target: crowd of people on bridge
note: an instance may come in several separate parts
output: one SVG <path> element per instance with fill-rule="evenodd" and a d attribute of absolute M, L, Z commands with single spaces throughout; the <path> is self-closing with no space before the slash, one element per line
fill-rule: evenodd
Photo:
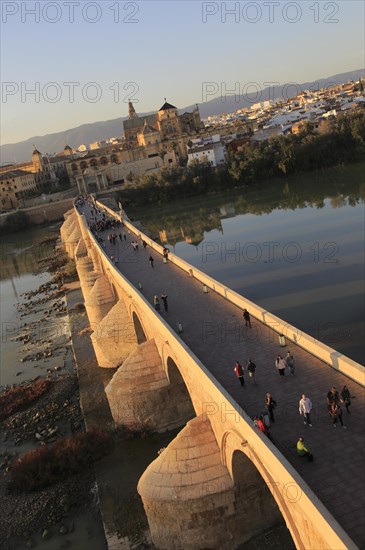
<path fill-rule="evenodd" d="M 110 257 L 113 262 L 117 262 L 113 250 L 118 243 L 118 237 L 121 242 L 127 242 L 127 234 L 123 222 L 103 211 L 96 203 L 92 196 L 80 196 L 75 201 L 76 208 L 81 212 L 81 207 L 88 203 L 90 207 L 90 215 L 89 228 L 99 242 L 103 242 L 102 232 L 109 230 L 107 239 L 112 248 Z M 335 429 L 340 424 L 345 430 L 341 405 L 345 407 L 349 415 L 352 397 L 348 388 L 345 384 L 340 392 L 333 386 L 326 396 L 328 414 Z M 271 425 L 275 423 L 275 416 L 274 411 L 279 405 L 270 393 L 266 392 L 264 404 L 265 411 L 256 415 L 254 422 L 258 429 L 273 442 L 270 430 Z M 245 367 L 237 359 L 234 368 L 234 372 L 241 386 L 245 388 L 245 369 L 252 385 L 257 386 L 257 366 L 251 358 L 246 361 Z M 279 353 L 275 360 L 275 368 L 282 379 L 287 371 L 293 377 L 296 373 L 296 359 L 290 350 L 285 357 Z M 312 402 L 309 396 L 303 392 L 299 400 L 298 410 L 303 419 L 304 426 L 311 428 L 313 427 L 311 415 L 313 408 Z M 309 461 L 313 461 L 313 456 L 302 436 L 297 439 L 296 449 L 298 456 L 306 457 Z M 163 291 L 161 294 L 155 294 L 152 301 L 156 311 L 161 311 L 161 301 L 166 314 L 168 310 L 168 295 Z M 135 237 L 131 237 L 130 243 L 126 243 L 137 253 L 140 245 L 143 249 L 147 248 L 147 244 L 139 234 L 140 244 Z M 242 313 L 246 328 L 252 329 L 251 316 L 248 310 L 244 309 Z M 168 261 L 169 251 L 165 246 L 162 253 L 164 263 Z M 155 260 L 154 256 L 150 253 L 147 261 L 153 270 Z M 123 233 L 119 228 L 124 228 Z M 132 235 L 129 229 L 128 234 Z"/>

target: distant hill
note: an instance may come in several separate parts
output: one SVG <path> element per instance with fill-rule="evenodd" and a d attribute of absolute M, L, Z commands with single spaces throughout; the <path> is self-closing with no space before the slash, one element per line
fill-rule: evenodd
<path fill-rule="evenodd" d="M 122 135 L 123 127 L 123 122 L 127 117 L 84 124 L 78 127 L 63 131 L 42 136 L 34 136 L 24 141 L 12 144 L 5 144 L 0 147 L 0 154 L 1 162 L 22 162 L 29 161 L 33 150 L 33 142 L 43 154 L 47 153 L 51 154 L 62 151 L 66 143 L 74 148 L 83 143 L 87 144 L 111 137 Z M 227 95 L 225 103 L 220 96 L 199 104 L 202 119 L 217 114 L 233 112 L 239 108 L 248 107 L 258 101 L 264 101 L 270 99 L 282 97 L 283 93 L 283 86 L 269 88 L 263 88 L 260 98 L 254 93 L 241 97 L 238 103 L 234 95 Z M 298 91 L 308 89 L 321 89 L 324 85 L 339 84 L 352 80 L 357 81 L 364 73 L 364 68 L 353 71 L 339 74 L 318 80 L 297 85 Z M 191 111 L 195 105 L 191 105 L 184 108 L 179 108 L 179 112 Z M 290 95 L 294 97 L 296 88 L 294 86 L 287 89 Z M 151 113 L 139 113 L 143 116 Z"/>

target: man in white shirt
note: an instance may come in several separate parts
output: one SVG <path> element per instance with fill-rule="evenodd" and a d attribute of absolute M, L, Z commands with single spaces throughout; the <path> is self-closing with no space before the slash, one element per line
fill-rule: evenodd
<path fill-rule="evenodd" d="M 309 427 L 312 427 L 312 425 L 310 417 L 310 413 L 312 409 L 312 403 L 310 399 L 304 394 L 302 394 L 302 397 L 299 402 L 299 413 L 304 416 L 304 425 L 309 425 Z"/>

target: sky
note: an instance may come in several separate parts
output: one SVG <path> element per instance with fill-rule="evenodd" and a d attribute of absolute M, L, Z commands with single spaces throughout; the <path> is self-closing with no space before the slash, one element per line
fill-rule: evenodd
<path fill-rule="evenodd" d="M 335 2 L 306 0 L 295 2 L 265 1 L 203 2 L 195 0 L 175 1 L 83 1 L 9 1 L 1 0 L 1 144 L 12 143 L 32 137 L 65 130 L 87 123 L 117 118 L 128 115 L 128 99 L 133 102 L 137 112 L 157 111 L 165 99 L 180 108 L 239 90 L 242 94 L 255 88 L 262 89 L 269 83 L 305 82 L 364 67 L 364 2 L 348 0 Z"/>

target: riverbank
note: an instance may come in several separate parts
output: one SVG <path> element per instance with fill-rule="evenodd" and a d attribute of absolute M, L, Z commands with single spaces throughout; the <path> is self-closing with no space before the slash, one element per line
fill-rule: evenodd
<path fill-rule="evenodd" d="M 23 230 L 28 227 L 47 225 L 52 222 L 57 222 L 63 220 L 64 214 L 73 206 L 74 197 L 70 197 L 65 199 L 50 203 L 41 204 L 39 205 L 21 209 L 0 215 L 0 236 L 18 232 Z"/>
<path fill-rule="evenodd" d="M 29 491 L 12 489 L 11 476 L 13 465 L 30 451 L 48 447 L 54 443 L 63 441 L 65 437 L 82 433 L 85 428 L 79 400 L 79 388 L 77 374 L 74 367 L 70 342 L 71 335 L 66 306 L 66 296 L 71 287 L 63 286 L 57 275 L 53 281 L 44 278 L 50 258 L 47 257 L 31 266 L 37 267 L 38 275 L 43 281 L 39 287 L 31 289 L 20 296 L 12 323 L 5 323 L 3 333 L 7 346 L 11 348 L 6 357 L 16 362 L 10 365 L 2 362 L 2 373 L 6 369 L 6 378 L 9 382 L 0 387 L 0 402 L 16 391 L 15 408 L 7 407 L 8 414 L 3 413 L 0 428 L 1 451 L 0 460 L 0 484 L 1 506 L 0 546 L 6 550 L 20 550 L 34 547 L 46 550 L 55 550 L 61 547 L 84 548 L 87 541 L 96 540 L 100 550 L 106 547 L 96 495 L 95 475 L 92 467 L 41 490 Z M 46 382 L 46 391 L 29 403 L 21 401 L 28 389 L 36 386 L 42 380 Z M 22 382 L 18 384 L 11 383 L 15 377 Z M 55 253 L 51 261 L 55 261 Z"/>

